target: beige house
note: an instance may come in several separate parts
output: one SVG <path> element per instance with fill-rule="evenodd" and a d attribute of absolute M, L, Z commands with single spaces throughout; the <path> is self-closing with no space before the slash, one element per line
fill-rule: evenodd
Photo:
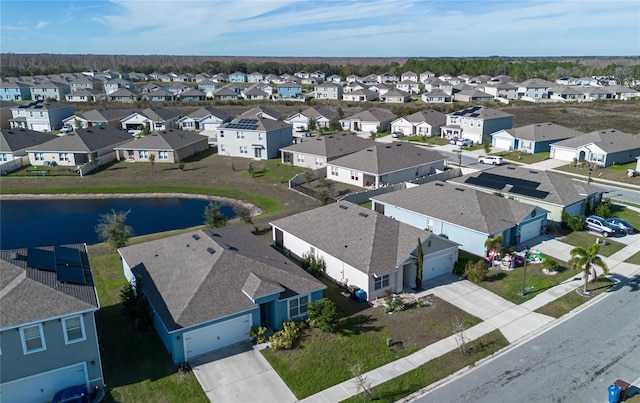
<path fill-rule="evenodd" d="M 116 159 L 134 162 L 149 162 L 150 158 L 154 158 L 154 162 L 163 163 L 174 163 L 183 161 L 186 158 L 204 151 L 208 149 L 208 138 L 188 131 L 168 129 L 170 130 L 155 132 L 149 135 L 134 139 L 120 145 L 114 148 L 116 152 Z"/>

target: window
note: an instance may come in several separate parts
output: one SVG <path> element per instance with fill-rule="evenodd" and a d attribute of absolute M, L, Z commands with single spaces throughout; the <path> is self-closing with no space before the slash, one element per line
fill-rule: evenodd
<path fill-rule="evenodd" d="M 159 151 L 158 154 L 158 159 L 161 160 L 168 160 L 168 151 Z"/>
<path fill-rule="evenodd" d="M 28 354 L 40 351 L 46 350 L 46 346 L 44 338 L 41 324 L 20 328 L 20 332 L 23 348 L 24 354 Z"/>
<path fill-rule="evenodd" d="M 245 137 L 243 132 L 237 132 L 236 135 L 237 135 L 237 139 L 244 139 Z"/>
<path fill-rule="evenodd" d="M 34 153 L 34 160 L 37 161 L 44 161 L 44 154 L 42 153 Z"/>
<path fill-rule="evenodd" d="M 139 151 L 138 154 L 139 154 L 139 158 L 142 159 L 148 159 L 149 156 L 148 151 Z"/>
<path fill-rule="evenodd" d="M 8 154 L 6 153 L 0 153 L 0 162 L 7 162 L 8 160 Z"/>
<path fill-rule="evenodd" d="M 219 151 L 221 152 L 225 152 L 225 146 L 220 144 L 219 147 Z"/>
<path fill-rule="evenodd" d="M 331 166 L 331 168 L 330 172 L 332 176 L 338 176 L 338 168 L 334 166 Z"/>
<path fill-rule="evenodd" d="M 315 165 L 318 166 L 322 166 L 323 162 L 322 158 L 316 158 L 315 161 Z"/>
<path fill-rule="evenodd" d="M 302 316 L 305 316 L 307 312 L 308 296 L 305 295 L 297 298 L 293 298 L 289 300 L 289 318 L 291 319 Z"/>
<path fill-rule="evenodd" d="M 69 318 L 63 319 L 63 327 L 65 339 L 65 343 L 68 344 L 85 340 L 86 338 L 84 330 L 84 326 L 82 316 L 76 316 Z"/>
<path fill-rule="evenodd" d="M 359 180 L 359 176 L 357 171 L 351 171 L 351 180 Z"/>
<path fill-rule="evenodd" d="M 161 122 L 156 122 L 155 125 L 154 125 L 156 129 L 162 128 L 163 127 L 163 123 Z"/>
<path fill-rule="evenodd" d="M 248 154 L 248 147 L 246 146 L 240 146 L 240 154 Z"/>
<path fill-rule="evenodd" d="M 383 288 L 389 287 L 389 275 L 387 274 L 380 277 L 375 278 L 374 288 L 375 290 L 379 290 Z"/>
<path fill-rule="evenodd" d="M 264 138 L 264 133 L 258 133 L 258 140 L 263 140 Z"/>
<path fill-rule="evenodd" d="M 302 154 L 297 154 L 297 161 L 300 162 L 304 162 L 304 155 Z"/>
<path fill-rule="evenodd" d="M 69 156 L 68 153 L 59 153 L 59 160 L 62 161 L 67 161 L 69 160 Z"/>

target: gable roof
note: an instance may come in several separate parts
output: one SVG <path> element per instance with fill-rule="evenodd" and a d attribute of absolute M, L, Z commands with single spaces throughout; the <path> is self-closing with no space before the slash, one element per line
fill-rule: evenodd
<path fill-rule="evenodd" d="M 534 141 L 539 142 L 564 139 L 582 135 L 585 133 L 549 122 L 544 123 L 540 123 L 532 124 L 512 129 L 508 132 L 518 139 Z"/>
<path fill-rule="evenodd" d="M 412 123 L 422 123 L 424 122 L 429 124 L 432 126 L 442 126 L 446 124 L 446 116 L 444 113 L 431 109 L 427 110 L 419 111 L 404 117 L 406 120 Z"/>
<path fill-rule="evenodd" d="M 281 148 L 281 151 L 287 151 L 301 153 L 309 155 L 320 156 L 326 157 L 328 161 L 345 155 L 365 149 L 374 145 L 374 140 L 361 138 L 355 135 L 344 133 L 316 137 L 302 142 Z"/>
<path fill-rule="evenodd" d="M 433 182 L 372 197 L 373 200 L 388 204 L 426 216 L 431 217 L 485 234 L 491 235 L 513 227 L 529 217 L 536 207 L 532 205 L 519 202 L 503 197 L 450 183 L 440 182 Z"/>
<path fill-rule="evenodd" d="M 587 184 L 572 179 L 564 175 L 548 171 L 538 171 L 523 167 L 514 167 L 505 165 L 465 175 L 448 181 L 449 182 L 491 191 L 497 191 L 506 195 L 540 201 L 561 206 L 567 206 L 585 199 L 587 195 L 601 192 L 603 190 L 594 188 Z"/>
<path fill-rule="evenodd" d="M 462 110 L 447 114 L 447 116 L 466 117 L 477 118 L 485 120 L 498 118 L 509 117 L 514 117 L 511 114 L 492 108 L 481 106 L 474 106 Z"/>
<path fill-rule="evenodd" d="M 375 142 L 372 146 L 365 149 L 334 160 L 329 164 L 366 173 L 379 175 L 422 165 L 446 159 L 443 155 L 436 151 L 428 150 L 411 145 L 407 143 L 400 143 L 384 144 Z"/>
<path fill-rule="evenodd" d="M 30 110 L 47 110 L 68 109 L 72 109 L 73 107 L 69 105 L 60 102 L 50 101 L 46 101 L 38 100 L 27 104 L 23 104 L 16 107 L 10 108 L 13 110 L 23 109 Z"/>
<path fill-rule="evenodd" d="M 119 89 L 108 94 L 107 95 L 107 96 L 112 97 L 130 97 L 137 98 L 137 94 L 126 88 L 119 88 Z"/>
<path fill-rule="evenodd" d="M 153 122 L 162 122 L 173 119 L 179 118 L 182 115 L 178 112 L 173 110 L 162 108 L 147 108 L 142 111 L 133 113 L 137 113 L 147 118 Z M 132 114 L 123 119 L 124 120 L 128 118 L 134 114 Z"/>
<path fill-rule="evenodd" d="M 93 109 L 82 114 L 81 117 L 88 121 L 95 122 L 109 122 L 119 120 L 131 114 L 131 110 L 119 109 Z"/>
<path fill-rule="evenodd" d="M 553 146 L 573 148 L 576 148 L 590 144 L 593 144 L 597 146 L 607 153 L 612 153 L 640 148 L 640 139 L 636 136 L 615 130 L 616 129 L 605 129 L 584 134 L 558 142 L 553 144 Z"/>
<path fill-rule="evenodd" d="M 86 284 L 59 283 L 56 271 L 46 271 L 30 266 L 29 255 L 41 251 L 50 254 L 55 258 L 54 247 L 43 247 L 0 251 L 0 313 L 0 329 L 17 326 L 59 316 L 96 309 L 99 307 L 86 251 L 83 245 L 66 245 L 65 248 L 76 249 L 80 253 Z"/>
<path fill-rule="evenodd" d="M 22 128 L 15 128 L 13 129 L 2 129 L 0 135 L 0 151 L 5 152 L 15 152 L 47 142 L 55 138 L 55 136 L 51 134 Z"/>
<path fill-rule="evenodd" d="M 308 118 L 318 118 L 322 117 L 326 118 L 330 120 L 336 119 L 338 117 L 338 113 L 324 106 L 319 105 L 317 106 L 312 106 L 299 113 Z"/>
<path fill-rule="evenodd" d="M 361 120 L 367 122 L 385 122 L 390 121 L 397 118 L 398 116 L 386 110 L 376 108 L 373 108 L 360 112 L 349 117 L 343 120 Z"/>
<path fill-rule="evenodd" d="M 266 107 L 262 105 L 257 106 L 252 108 L 246 111 L 237 117 L 237 119 L 242 118 L 254 118 L 257 116 L 261 116 L 265 115 L 269 118 L 271 118 L 274 120 L 280 120 L 284 116 L 280 112 L 269 107 Z"/>
<path fill-rule="evenodd" d="M 415 249 L 417 240 L 433 240 L 430 248 L 424 247 L 425 256 L 437 250 L 447 249 L 456 244 L 451 241 L 385 216 L 376 212 L 348 202 L 338 202 L 273 221 L 271 225 L 289 233 L 362 272 L 368 274 L 382 275 L 395 271 L 400 264 L 407 260 Z"/>
<path fill-rule="evenodd" d="M 83 129 L 76 129 L 76 131 L 62 136 L 58 136 L 47 142 L 29 148 L 27 152 L 67 152 L 90 153 L 94 152 L 106 147 L 118 145 L 132 138 L 128 133 L 108 125 L 102 125 Z"/>
<path fill-rule="evenodd" d="M 175 330 L 256 308 L 255 299 L 278 293 L 280 299 L 308 293 L 326 288 L 321 282 L 243 228 L 237 227 L 226 227 L 213 230 L 198 230 L 121 248 L 119 253 L 136 275 L 141 275 L 144 292 L 169 331 Z"/>
<path fill-rule="evenodd" d="M 226 120 L 231 118 L 231 115 L 227 112 L 221 109 L 210 106 L 206 106 L 202 107 L 195 111 L 189 114 L 188 117 L 194 119 L 201 119 L 211 115 L 218 118 L 222 120 Z"/>
<path fill-rule="evenodd" d="M 131 140 L 116 147 L 113 149 L 120 150 L 168 150 L 177 151 L 185 147 L 201 142 L 206 141 L 206 137 L 193 133 L 180 130 L 169 129 L 164 131 L 155 132 L 145 136 Z"/>

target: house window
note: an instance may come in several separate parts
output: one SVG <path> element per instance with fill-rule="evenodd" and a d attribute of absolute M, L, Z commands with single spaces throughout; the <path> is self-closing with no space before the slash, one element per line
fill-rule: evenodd
<path fill-rule="evenodd" d="M 262 133 L 258 133 L 258 140 L 263 140 L 264 138 L 264 134 Z"/>
<path fill-rule="evenodd" d="M 240 146 L 240 154 L 248 154 L 248 147 L 246 146 Z"/>
<path fill-rule="evenodd" d="M 332 176 L 338 176 L 338 168 L 334 166 L 331 166 L 331 168 L 330 172 Z"/>
<path fill-rule="evenodd" d="M 243 132 L 239 132 L 235 133 L 237 134 L 237 139 L 244 139 L 245 137 Z"/>
<path fill-rule="evenodd" d="M 219 145 L 219 151 L 223 153 L 224 151 L 225 153 L 225 146 L 223 145 Z"/>
<path fill-rule="evenodd" d="M 355 181 L 359 180 L 359 176 L 357 171 L 351 171 L 351 180 L 357 180 Z"/>
<path fill-rule="evenodd" d="M 322 158 L 316 158 L 315 161 L 315 165 L 318 166 L 322 166 L 323 163 Z"/>
<path fill-rule="evenodd" d="M 0 162 L 7 162 L 8 160 L 8 154 L 6 153 L 0 153 Z"/>
<path fill-rule="evenodd" d="M 63 327 L 65 339 L 65 343 L 68 344 L 85 340 L 86 338 L 84 330 L 84 326 L 82 316 L 74 316 L 74 317 L 63 319 Z"/>
<path fill-rule="evenodd" d="M 44 154 L 42 153 L 34 153 L 34 160 L 37 161 L 44 161 Z"/>
<path fill-rule="evenodd" d="M 389 287 L 389 275 L 387 274 L 380 277 L 375 278 L 374 287 L 375 290 L 379 290 L 383 288 Z"/>
<path fill-rule="evenodd" d="M 138 154 L 140 159 L 148 159 L 149 155 L 148 151 L 139 151 Z"/>
<path fill-rule="evenodd" d="M 302 154 L 297 154 L 297 161 L 300 162 L 304 162 L 304 155 Z"/>
<path fill-rule="evenodd" d="M 59 160 L 62 161 L 68 161 L 69 159 L 68 153 L 59 153 Z"/>
<path fill-rule="evenodd" d="M 24 354 L 28 354 L 40 351 L 46 350 L 46 346 L 43 334 L 42 324 L 36 324 L 36 325 L 20 328 L 20 332 Z"/>
<path fill-rule="evenodd" d="M 289 300 L 289 320 L 297 317 L 306 316 L 307 312 L 308 300 L 308 296 L 304 295 L 306 296 L 301 296 L 297 298 L 293 298 Z"/>
<path fill-rule="evenodd" d="M 158 154 L 158 159 L 161 160 L 168 160 L 168 151 L 159 151 Z"/>

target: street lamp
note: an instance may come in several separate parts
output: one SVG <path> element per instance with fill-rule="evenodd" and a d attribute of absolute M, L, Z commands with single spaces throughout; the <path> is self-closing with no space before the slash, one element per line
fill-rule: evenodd
<path fill-rule="evenodd" d="M 588 172 L 588 183 L 591 183 L 591 177 L 593 170 L 591 167 L 589 167 Z"/>
<path fill-rule="evenodd" d="M 526 293 L 525 288 L 526 272 L 526 268 L 528 259 L 529 247 L 525 245 L 524 253 L 525 251 L 524 259 L 523 274 L 522 287 L 521 296 L 523 296 L 524 297 Z"/>

